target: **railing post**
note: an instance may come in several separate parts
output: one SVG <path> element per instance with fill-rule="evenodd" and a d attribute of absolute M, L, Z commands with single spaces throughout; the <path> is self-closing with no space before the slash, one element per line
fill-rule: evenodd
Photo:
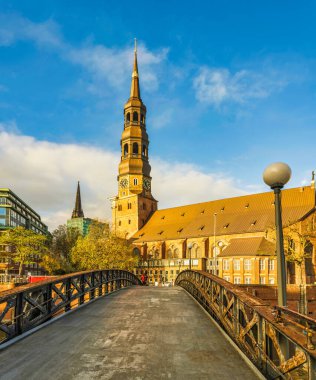
<path fill-rule="evenodd" d="M 81 293 L 79 299 L 79 303 L 80 305 L 84 303 L 85 295 L 85 288 L 84 279 L 84 275 L 83 273 L 80 277 L 80 287 Z"/>
<path fill-rule="evenodd" d="M 46 292 L 44 296 L 44 302 L 46 302 L 46 305 L 47 319 L 51 319 L 52 305 L 52 285 L 51 283 L 47 285 Z"/>
<path fill-rule="evenodd" d="M 98 292 L 98 296 L 101 297 L 103 293 L 102 289 L 103 279 L 102 275 L 102 271 L 99 271 L 99 285 Z"/>
<path fill-rule="evenodd" d="M 65 312 L 68 312 L 71 308 L 71 296 L 70 292 L 71 288 L 71 278 L 67 278 L 66 280 L 65 287 L 66 299 Z"/>
<path fill-rule="evenodd" d="M 93 272 L 95 271 L 91 272 L 91 283 L 90 296 L 90 300 L 94 299 L 95 297 L 95 272 Z"/>
<path fill-rule="evenodd" d="M 16 294 L 15 316 L 15 335 L 19 335 L 22 334 L 23 330 L 23 292 Z"/>

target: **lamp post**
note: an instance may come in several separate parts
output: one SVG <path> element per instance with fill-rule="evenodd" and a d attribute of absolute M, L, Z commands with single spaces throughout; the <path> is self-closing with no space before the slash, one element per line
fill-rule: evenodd
<path fill-rule="evenodd" d="M 189 244 L 188 242 L 189 257 L 189 268 L 191 271 L 191 252 L 193 245 L 193 244 L 191 241 Z"/>
<path fill-rule="evenodd" d="M 284 163 L 278 162 L 270 165 L 264 170 L 263 177 L 264 182 L 274 191 L 275 199 L 275 214 L 276 236 L 277 265 L 278 296 L 278 306 L 287 306 L 286 295 L 286 276 L 285 261 L 283 239 L 282 219 L 281 210 L 281 190 L 283 187 L 289 180 L 291 176 L 291 170 L 289 166 Z"/>

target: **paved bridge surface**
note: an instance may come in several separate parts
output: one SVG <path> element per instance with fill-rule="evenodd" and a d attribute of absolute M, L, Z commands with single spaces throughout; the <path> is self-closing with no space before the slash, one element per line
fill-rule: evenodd
<path fill-rule="evenodd" d="M 218 380 L 257 379 L 257 376 L 194 300 L 181 288 L 138 287 L 127 288 L 97 300 L 91 304 L 61 318 L 0 352 L 0 380 L 19 379 L 76 379 L 80 380 L 101 379 L 152 379 L 209 379 Z"/>

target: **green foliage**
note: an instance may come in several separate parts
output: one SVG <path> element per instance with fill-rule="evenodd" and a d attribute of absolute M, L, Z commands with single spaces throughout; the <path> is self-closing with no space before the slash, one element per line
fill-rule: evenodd
<path fill-rule="evenodd" d="M 27 229 L 20 226 L 15 228 L 7 230 L 0 235 L 0 245 L 7 245 L 11 246 L 10 252 L 6 252 L 6 256 L 11 258 L 15 262 L 19 263 L 19 274 L 22 275 L 22 269 L 24 264 L 29 264 L 34 262 L 34 254 L 41 257 L 47 250 L 47 237 L 44 235 L 37 234 L 31 230 Z"/>
<path fill-rule="evenodd" d="M 50 238 L 49 246 L 49 250 L 45 256 L 44 254 L 42 265 L 48 272 L 50 274 L 63 274 L 72 272 L 74 269 L 71 263 L 70 258 L 70 254 L 72 249 L 75 245 L 80 235 L 79 229 L 73 228 L 69 228 L 65 225 L 61 225 L 56 229 L 54 230 Z"/>
<path fill-rule="evenodd" d="M 133 247 L 127 241 L 116 236 L 111 233 L 107 224 L 97 223 L 91 223 L 87 236 L 79 238 L 71 253 L 71 259 L 73 264 L 78 270 L 105 269 L 111 269 L 113 268 L 131 270 L 135 265 L 137 261 L 137 257 L 133 253 Z"/>

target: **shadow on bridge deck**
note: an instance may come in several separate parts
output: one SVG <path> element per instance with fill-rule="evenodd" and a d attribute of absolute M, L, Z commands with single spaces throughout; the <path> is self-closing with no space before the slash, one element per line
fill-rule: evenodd
<path fill-rule="evenodd" d="M 133 379 L 221 379 L 257 379 L 256 375 L 218 330 L 199 306 L 182 288 L 131 287 L 102 298 L 87 306 L 69 314 L 0 352 L 0 376 L 1 380 L 14 379 L 122 379 L 126 380 Z"/>

